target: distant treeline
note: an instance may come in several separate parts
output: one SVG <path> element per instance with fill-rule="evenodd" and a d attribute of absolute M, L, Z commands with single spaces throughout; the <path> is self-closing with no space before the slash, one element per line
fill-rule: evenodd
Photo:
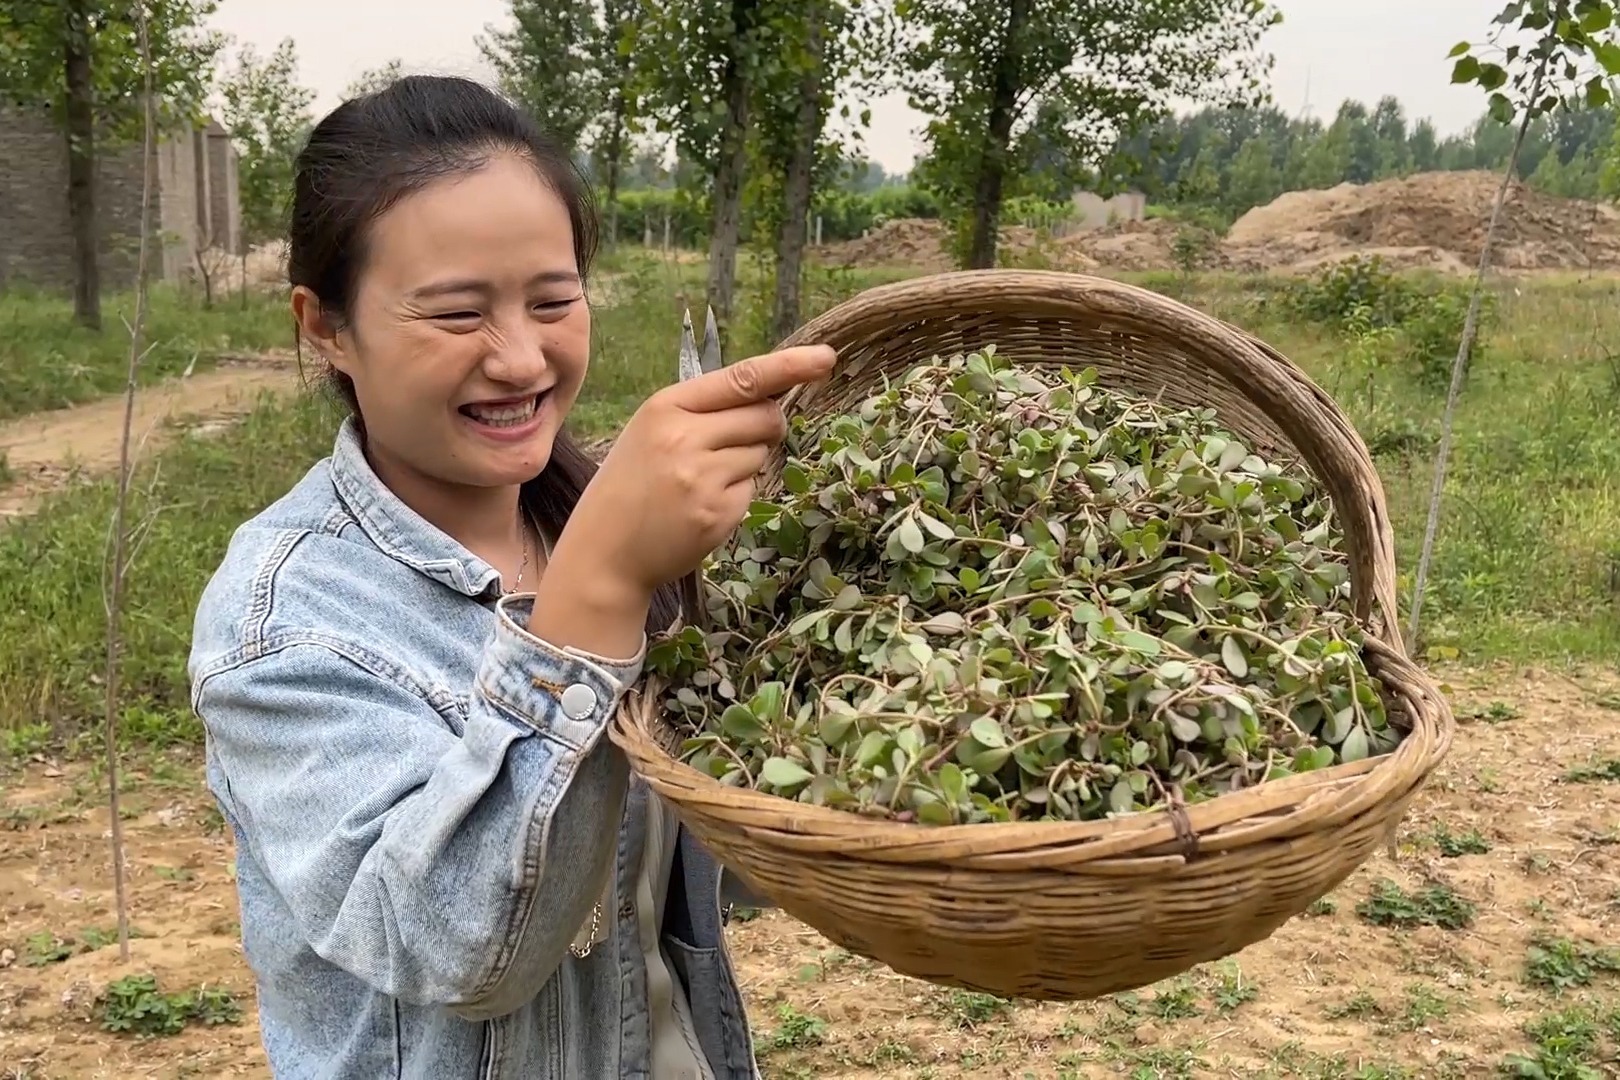
<path fill-rule="evenodd" d="M 1409 121 L 1398 100 L 1388 96 L 1371 108 L 1347 100 L 1331 122 L 1295 119 L 1280 110 L 1206 110 L 1169 120 L 1127 143 L 1124 185 L 1143 191 L 1158 212 L 1193 218 L 1219 228 L 1287 191 L 1328 188 L 1347 181 L 1361 183 L 1418 172 L 1504 168 L 1511 150 L 1514 130 L 1485 117 L 1463 132 L 1442 139 L 1428 120 Z M 1519 173 L 1528 183 L 1553 195 L 1590 199 L 1620 199 L 1620 109 L 1563 111 L 1532 125 L 1521 153 Z M 942 208 L 935 194 L 868 161 L 846 163 L 837 186 L 825 189 L 815 204 L 824 242 L 856 238 L 875 225 L 893 218 L 938 218 Z M 702 194 L 680 180 L 681 168 L 669 175 L 645 158 L 625 174 L 618 207 L 618 236 L 634 243 L 650 234 L 655 245 L 664 242 L 666 217 L 672 244 L 687 248 L 705 245 L 708 209 Z M 1009 200 L 1002 213 L 1003 224 L 1051 224 L 1065 212 L 1064 185 L 1054 183 L 1055 201 L 1026 197 Z"/>

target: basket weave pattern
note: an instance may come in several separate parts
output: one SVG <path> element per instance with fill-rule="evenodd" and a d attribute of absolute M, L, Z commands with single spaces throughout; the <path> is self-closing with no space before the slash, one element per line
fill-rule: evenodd
<path fill-rule="evenodd" d="M 970 271 L 923 277 L 868 290 L 805 325 L 783 344 L 828 343 L 839 351 L 839 366 L 827 381 L 795 390 L 783 400 L 790 413 L 819 416 L 848 408 L 918 361 L 995 344 L 999 354 L 1023 365 L 1095 366 L 1103 385 L 1185 406 L 1214 408 L 1226 426 L 1260 452 L 1301 461 L 1328 491 L 1345 538 L 1356 610 L 1370 634 L 1364 658 L 1385 689 L 1391 719 L 1409 732 L 1391 755 L 1277 781 L 1182 809 L 1083 823 L 1035 822 L 934 827 L 878 821 L 721 784 L 677 760 L 678 737 L 658 714 L 663 688 L 653 678 L 623 704 L 610 733 L 637 772 L 723 862 L 781 908 L 851 951 L 939 984 L 1031 999 L 1081 1000 L 1148 985 L 1261 941 L 1351 874 L 1393 831 L 1414 795 L 1448 750 L 1454 721 L 1439 688 L 1406 656 L 1398 637 L 1393 544 L 1383 492 L 1367 450 L 1334 402 L 1279 353 L 1239 330 L 1150 291 L 1084 275 L 1022 271 Z M 768 470 L 771 491 L 781 458 Z"/>

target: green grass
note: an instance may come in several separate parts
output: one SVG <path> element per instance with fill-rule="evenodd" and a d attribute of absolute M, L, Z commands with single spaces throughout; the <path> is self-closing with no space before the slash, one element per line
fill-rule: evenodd
<path fill-rule="evenodd" d="M 1495 289 L 1496 311 L 1473 362 L 1457 417 L 1435 557 L 1426 589 L 1422 649 L 1434 658 L 1563 662 L 1611 658 L 1620 646 L 1620 366 L 1620 281 L 1538 279 Z M 1284 286 L 1213 276 L 1196 281 L 1192 302 L 1243 326 L 1287 355 L 1333 395 L 1374 453 L 1394 527 L 1403 620 L 1419 558 L 1446 389 L 1431 376 L 1437 360 L 1418 365 L 1402 354 L 1402 341 L 1355 335 L 1292 318 L 1278 301 Z M 1173 294 L 1178 283 L 1168 274 L 1144 279 Z"/>
<path fill-rule="evenodd" d="M 134 293 L 107 294 L 102 301 L 103 328 L 99 334 L 73 325 L 71 301 L 51 293 L 13 290 L 0 293 L 0 420 L 40 410 L 60 408 L 119 391 L 125 384 L 130 340 L 126 326 L 133 319 Z M 204 309 L 200 294 L 161 286 L 151 294 L 144 339 L 149 348 L 138 372 L 143 383 L 184 372 L 195 356 L 198 369 L 209 367 L 218 353 L 292 347 L 292 330 L 287 305 L 279 293 L 249 292 L 246 306 L 237 294 L 219 299 L 211 309 Z"/>
<path fill-rule="evenodd" d="M 1505 289 L 1459 414 L 1454 459 L 1426 611 L 1425 644 L 1471 661 L 1608 659 L 1620 645 L 1615 603 L 1620 584 L 1620 361 L 1610 360 L 1601 343 L 1620 339 L 1616 285 L 1559 281 Z M 148 523 L 129 582 L 125 671 L 129 722 L 152 738 L 193 738 L 196 730 L 187 718 L 184 668 L 195 601 L 236 525 L 283 491 L 329 448 L 335 415 L 319 400 L 266 403 L 236 430 L 206 439 L 183 438 L 165 450 L 155 485 L 137 501 L 136 518 Z M 51 498 L 37 515 L 0 529 L 0 727 L 12 732 L 0 752 L 82 732 L 99 713 L 104 624 L 100 586 L 102 551 L 112 505 L 111 481 L 83 486 Z M 1406 590 L 1416 563 L 1444 389 L 1394 341 L 1361 337 L 1288 316 L 1279 300 L 1287 285 L 1212 276 L 1192 280 L 1189 301 L 1260 334 L 1334 392 L 1371 445 L 1388 494 Z M 603 263 L 593 368 L 573 426 L 588 437 L 611 432 L 641 400 L 673 378 L 682 304 L 701 310 L 703 266 L 621 251 Z M 269 340 L 281 316 L 268 304 L 233 316 L 228 306 L 153 328 L 171 359 L 207 340 Z M 763 349 L 768 296 L 760 268 L 745 260 L 728 360 Z M 806 287 L 807 315 L 893 275 L 817 271 Z M 59 316 L 54 339 L 35 323 L 35 348 L 65 350 L 79 335 L 63 332 Z M 1178 276 L 1137 278 L 1173 294 L 1182 289 Z M 16 313 L 18 300 L 0 298 L 0 312 Z M 13 378 L 8 362 L 0 364 L 0 380 Z M 2 331 L 0 349 L 19 350 Z"/>

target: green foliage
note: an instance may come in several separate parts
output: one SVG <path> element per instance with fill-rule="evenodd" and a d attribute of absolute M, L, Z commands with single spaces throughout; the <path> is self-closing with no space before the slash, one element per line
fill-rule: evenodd
<path fill-rule="evenodd" d="M 1620 469 L 1620 383 L 1603 346 L 1620 338 L 1620 311 L 1611 282 L 1529 279 L 1495 292 L 1501 314 L 1490 341 L 1492 356 L 1458 414 L 1456 462 L 1449 488 L 1460 510 L 1443 521 L 1432 579 L 1428 639 L 1469 661 L 1606 662 L 1620 651 L 1613 558 L 1620 529 L 1620 503 L 1611 494 Z M 318 400 L 263 405 L 237 427 L 147 449 L 134 484 L 133 520 L 147 522 L 130 577 L 124 665 L 131 694 L 120 727 L 131 737 L 162 744 L 196 739 L 184 669 L 193 607 L 233 530 L 329 452 L 335 416 Z M 105 662 L 105 612 L 100 580 L 115 486 L 101 476 L 47 499 L 38 512 L 0 528 L 0 754 L 27 754 L 98 728 L 103 704 L 97 682 Z M 1195 279 L 1189 302 L 1249 329 L 1295 360 L 1342 405 L 1379 457 L 1400 565 L 1411 568 L 1422 531 L 1429 476 L 1409 458 L 1433 442 L 1435 396 L 1397 363 L 1387 341 L 1364 363 L 1357 339 L 1291 314 L 1285 283 L 1212 275 Z M 586 439 L 612 433 L 646 396 L 668 383 L 676 336 L 668 317 L 670 298 L 702 288 L 702 266 L 624 249 L 605 258 L 594 281 L 593 364 L 571 424 Z M 29 409 L 117 389 L 127 357 L 116 333 L 97 339 L 71 326 L 70 307 L 58 298 L 11 292 L 0 296 L 0 401 Z M 265 298 L 244 316 L 230 303 L 205 313 L 174 290 L 153 295 L 153 352 L 143 374 L 176 374 L 198 353 L 201 370 L 223 350 L 287 344 L 285 299 Z M 769 280 L 744 263 L 733 356 L 765 348 Z M 812 314 L 903 271 L 813 270 L 806 280 L 806 311 Z M 1612 785 L 1620 775 L 1612 753 L 1589 762 L 1572 758 L 1570 781 Z M 107 316 L 114 324 L 125 299 L 113 298 Z M 1162 279 L 1131 276 L 1152 287 Z"/>
<path fill-rule="evenodd" d="M 1002 198 L 1028 190 L 1020 185 L 1043 175 L 1072 179 L 1106 172 L 1114 140 L 1127 137 L 1170 113 L 1172 104 L 1191 101 L 1258 102 L 1265 99 L 1262 77 L 1270 62 L 1256 51 L 1261 34 L 1280 17 L 1261 0 L 1183 0 L 1148 3 L 1120 0 L 1032 11 L 1026 0 L 991 5 L 970 0 L 901 0 L 896 9 L 907 35 L 903 55 L 905 86 L 913 105 L 927 116 L 928 153 L 916 173 L 949 207 L 965 255 L 990 266 Z"/>
<path fill-rule="evenodd" d="M 750 201 L 759 232 L 774 239 L 785 213 L 784 186 L 802 146 L 813 149 L 811 196 L 831 186 L 851 153 L 857 151 L 871 117 L 870 108 L 852 108 L 848 102 L 867 100 L 878 91 L 892 57 L 893 25 L 888 4 L 860 0 L 815 0 L 805 3 L 771 3 L 764 5 L 759 48 L 769 57 L 759 67 L 750 110 L 752 148 L 755 166 L 750 173 Z M 811 86 L 816 109 L 806 130 L 802 110 Z M 841 135 L 830 134 L 827 123 L 836 116 L 848 125 Z"/>
<path fill-rule="evenodd" d="M 172 1036 L 180 1033 L 189 1022 L 196 1021 L 208 1026 L 238 1023 L 241 1018 L 241 1010 L 234 997 L 225 991 L 205 989 L 173 993 L 160 992 L 155 976 L 147 974 L 126 976 L 108 985 L 99 1002 L 103 1029 L 113 1032 L 149 1036 Z"/>
<path fill-rule="evenodd" d="M 280 238 L 285 233 L 286 213 L 291 201 L 296 156 L 313 122 L 309 109 L 316 95 L 298 82 L 296 48 L 291 38 L 282 40 L 269 57 L 261 61 L 251 44 L 240 49 L 235 66 L 221 76 L 219 90 L 222 102 L 221 122 L 231 136 L 239 153 L 238 171 L 243 238 L 251 244 Z"/>
<path fill-rule="evenodd" d="M 1620 949 L 1584 941 L 1541 936 L 1533 941 L 1526 960 L 1526 979 L 1532 984 L 1560 991 L 1589 984 L 1598 977 L 1620 975 Z"/>
<path fill-rule="evenodd" d="M 1420 299 L 1410 279 L 1396 275 L 1378 255 L 1369 257 L 1356 254 L 1320 269 L 1314 276 L 1302 280 L 1288 292 L 1288 300 L 1294 314 L 1318 322 L 1343 327 L 1359 316 L 1373 326 L 1400 326 L 1411 316 Z"/>
<path fill-rule="evenodd" d="M 1290 469 L 1265 461 L 1216 426 L 1211 412 L 1174 410 L 1098 387 L 1095 371 L 1039 373 L 1014 367 L 988 350 L 915 367 L 847 413 L 792 427 L 779 497 L 758 503 L 709 571 L 708 634 L 695 625 L 657 642 L 648 661 L 676 687 L 670 705 L 689 738 L 685 754 L 717 780 L 862 813 L 934 824 L 1043 818 L 1082 820 L 1204 799 L 1274 778 L 1385 753 L 1398 743 L 1374 681 L 1360 663 L 1360 633 L 1348 612 L 1348 570 L 1324 498 Z"/>
<path fill-rule="evenodd" d="M 937 218 L 941 212 L 938 198 L 924 188 L 908 185 L 892 185 L 861 193 L 823 188 L 812 205 L 812 220 L 820 215 L 824 243 L 857 238 L 870 229 L 897 218 Z M 620 237 L 639 241 L 649 223 L 654 245 L 662 244 L 665 215 L 671 219 L 671 241 L 676 247 L 701 248 L 708 244 L 711 207 L 706 193 L 685 188 L 642 188 L 622 190 L 617 201 Z M 768 223 L 757 216 L 744 217 L 742 236 L 743 242 L 769 246 L 775 242 L 775 235 L 768 231 Z M 1027 219 L 1014 215 L 1056 216 L 1056 208 L 1044 201 L 1028 199 L 1009 205 L 1008 217 L 1028 223 Z"/>
<path fill-rule="evenodd" d="M 482 55 L 492 65 L 502 90 L 534 117 L 547 132 L 572 151 L 583 150 L 586 131 L 598 122 L 607 105 L 622 41 L 632 55 L 635 25 L 623 3 L 608 10 L 594 0 L 508 0 L 509 29 L 488 28 L 478 44 Z"/>
<path fill-rule="evenodd" d="M 729 72 L 756 86 L 763 65 L 771 60 L 761 44 L 765 34 L 766 0 L 643 0 L 641 30 L 636 41 L 639 62 L 637 83 L 647 118 L 657 132 L 671 138 L 680 157 L 696 165 L 707 182 L 717 167 L 729 117 L 722 83 Z"/>
<path fill-rule="evenodd" d="M 1515 130 L 1486 115 L 1460 132 L 1441 139 L 1430 120 L 1409 118 L 1398 99 L 1386 96 L 1372 106 L 1345 100 L 1330 121 L 1294 117 L 1273 106 L 1236 110 L 1213 107 L 1165 119 L 1125 141 L 1120 155 L 1134 163 L 1124 174 L 1152 200 L 1183 213 L 1194 208 L 1225 224 L 1289 191 L 1328 188 L 1344 182 L 1367 183 L 1424 171 L 1503 170 L 1507 165 Z M 1619 109 L 1581 106 L 1534 118 L 1526 135 L 1516 173 L 1531 186 L 1557 196 L 1577 198 L 1620 197 L 1620 165 L 1614 164 L 1620 143 Z"/>
<path fill-rule="evenodd" d="M 1404 928 L 1431 926 L 1449 930 L 1465 929 L 1472 926 L 1477 910 L 1474 904 L 1444 884 L 1433 884 L 1417 892 L 1408 893 L 1393 882 L 1381 881 L 1376 886 L 1372 894 L 1357 905 L 1356 912 L 1365 921 L 1373 925 Z"/>
<path fill-rule="evenodd" d="M 1607 1080 L 1613 1073 L 1607 1066 L 1616 1060 L 1616 1051 L 1620 1049 L 1620 1011 L 1610 1011 L 1606 1017 L 1587 1004 L 1575 1006 L 1540 1017 L 1526 1024 L 1524 1031 L 1533 1044 L 1528 1054 L 1512 1053 L 1503 1058 L 1502 1075 L 1528 1080 Z M 1604 1047 L 1602 1035 L 1607 1028 L 1610 1046 Z"/>
<path fill-rule="evenodd" d="M 621 192 L 616 202 L 619 234 L 622 239 L 638 242 L 650 234 L 654 246 L 663 243 L 666 218 L 669 225 L 669 240 L 674 247 L 693 249 L 706 247 L 710 228 L 710 203 L 705 193 L 692 193 L 685 189 L 642 188 Z"/>
<path fill-rule="evenodd" d="M 63 59 L 69 34 L 82 34 L 89 47 L 94 112 L 101 135 L 128 140 L 140 138 L 144 79 L 137 43 L 136 22 L 132 5 L 111 0 L 85 0 L 86 25 L 73 25 L 70 9 L 59 0 L 10 0 L 0 6 L 0 100 L 48 107 L 60 122 L 65 104 L 66 85 Z M 160 124 L 197 119 L 208 93 L 215 59 L 225 43 L 224 35 L 204 28 L 218 7 L 218 0 L 145 0 Z"/>
<path fill-rule="evenodd" d="M 344 100 L 351 100 L 387 87 L 405 73 L 402 62 L 397 58 L 389 61 L 380 68 L 366 70 L 346 87 L 342 95 Z"/>
<path fill-rule="evenodd" d="M 98 333 L 72 325 L 72 304 L 58 295 L 26 289 L 10 289 L 0 295 L 0 419 L 75 404 L 121 390 L 127 378 L 129 342 L 123 333 Z M 208 369 L 221 351 L 253 352 L 291 345 L 291 322 L 284 297 L 250 290 L 242 307 L 234 301 L 206 309 L 188 291 L 172 286 L 158 286 L 149 295 L 145 334 L 150 346 L 136 375 L 143 384 L 179 374 L 195 364 L 197 369 Z M 110 295 L 104 302 L 112 320 L 133 320 L 134 294 Z"/>
<path fill-rule="evenodd" d="M 1285 297 L 1292 314 L 1343 331 L 1365 335 L 1368 331 L 1396 331 L 1383 336 L 1382 352 L 1416 374 L 1420 382 L 1436 389 L 1446 388 L 1466 318 L 1469 296 L 1452 283 L 1439 278 L 1396 274 L 1377 256 L 1355 255 L 1331 264 L 1292 286 Z M 1494 323 L 1497 304 L 1490 294 L 1482 296 L 1478 325 L 1486 330 Z M 1469 359 L 1475 365 L 1485 356 L 1485 347 L 1477 340 Z"/>
<path fill-rule="evenodd" d="M 1493 20 L 1494 33 L 1484 50 L 1464 40 L 1452 50 L 1454 84 L 1473 84 L 1489 93 L 1489 115 L 1498 122 L 1506 125 L 1525 112 L 1533 117 L 1580 106 L 1605 109 L 1614 99 L 1611 80 L 1620 76 L 1620 40 L 1616 36 L 1616 7 L 1612 0 L 1510 0 Z M 1536 35 L 1527 45 L 1522 39 L 1526 33 Z M 1520 39 L 1504 45 L 1503 39 Z"/>

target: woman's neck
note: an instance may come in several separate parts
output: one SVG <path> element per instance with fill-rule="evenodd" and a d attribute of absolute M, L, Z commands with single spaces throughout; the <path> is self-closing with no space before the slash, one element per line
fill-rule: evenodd
<path fill-rule="evenodd" d="M 504 566 L 511 552 L 522 549 L 525 534 L 520 512 L 520 487 L 516 485 L 488 488 L 449 484 L 427 476 L 386 454 L 375 454 L 368 447 L 367 458 L 378 477 L 407 506 L 475 554 L 496 566 Z"/>

